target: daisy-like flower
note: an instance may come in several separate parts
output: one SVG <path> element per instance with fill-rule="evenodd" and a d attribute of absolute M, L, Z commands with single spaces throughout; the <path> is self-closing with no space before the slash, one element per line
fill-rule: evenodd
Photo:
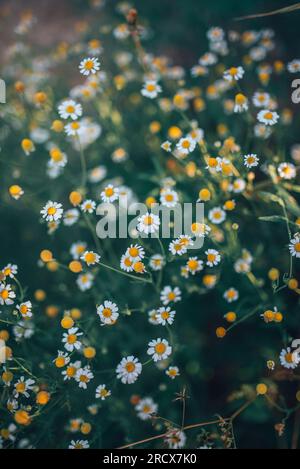
<path fill-rule="evenodd" d="M 218 42 L 223 41 L 225 34 L 223 29 L 219 27 L 211 27 L 207 32 L 207 37 L 210 41 L 214 42 Z"/>
<path fill-rule="evenodd" d="M 211 52 L 206 52 L 199 60 L 199 64 L 204 67 L 213 65 L 217 63 L 218 60 L 217 55 Z"/>
<path fill-rule="evenodd" d="M 221 224 L 226 218 L 226 212 L 219 207 L 215 207 L 209 211 L 208 217 L 211 222 L 215 224 Z"/>
<path fill-rule="evenodd" d="M 169 245 L 169 251 L 174 255 L 178 255 L 180 256 L 186 253 L 187 252 L 187 248 L 184 244 L 180 242 L 180 239 L 175 239 L 177 240 L 173 240 Z"/>
<path fill-rule="evenodd" d="M 295 369 L 299 365 L 300 359 L 299 355 L 297 353 L 293 353 L 290 347 L 286 348 L 288 349 L 282 349 L 281 353 L 280 354 L 280 362 L 282 366 L 288 369 Z"/>
<path fill-rule="evenodd" d="M 247 262 L 243 259 L 238 259 L 234 264 L 234 269 L 237 273 L 241 273 L 243 274 L 247 273 L 251 271 L 251 264 Z"/>
<path fill-rule="evenodd" d="M 21 303 L 22 304 L 16 306 L 17 308 L 17 309 L 22 316 L 23 318 L 27 318 L 32 317 L 32 303 L 29 301 L 28 301 Z"/>
<path fill-rule="evenodd" d="M 101 256 L 98 254 L 92 251 L 85 251 L 81 257 L 79 258 L 84 261 L 88 266 L 98 264 L 100 261 Z"/>
<path fill-rule="evenodd" d="M 101 193 L 101 197 L 102 201 L 107 203 L 111 203 L 117 200 L 119 196 L 119 192 L 118 188 L 116 188 L 111 184 L 105 187 L 105 188 Z"/>
<path fill-rule="evenodd" d="M 168 324 L 170 325 L 173 324 L 176 313 L 175 311 L 171 311 L 171 308 L 167 306 L 168 307 L 162 307 L 158 308 L 156 315 L 156 319 L 158 323 L 164 326 Z"/>
<path fill-rule="evenodd" d="M 158 409 L 158 405 L 155 403 L 151 397 L 147 397 L 142 399 L 141 399 L 135 407 L 135 409 L 137 412 L 138 417 L 142 420 L 146 420 L 151 419 L 151 416 L 156 413 Z"/>
<path fill-rule="evenodd" d="M 63 339 L 62 341 L 65 345 L 66 350 L 72 353 L 74 349 L 78 350 L 82 347 L 82 343 L 78 339 L 78 337 L 84 334 L 80 332 L 78 332 L 79 329 L 75 327 L 72 328 L 68 330 L 68 332 L 63 334 Z"/>
<path fill-rule="evenodd" d="M 152 80 L 147 80 L 144 84 L 142 90 L 141 89 L 141 94 L 145 97 L 152 99 L 156 98 L 158 95 L 162 90 L 160 85 L 158 85 L 156 81 Z"/>
<path fill-rule="evenodd" d="M 77 120 L 81 115 L 82 117 L 82 108 L 81 104 L 77 103 L 73 100 L 67 100 L 58 106 L 58 110 L 59 114 L 62 119 L 66 119 L 70 118 L 73 120 Z"/>
<path fill-rule="evenodd" d="M 158 254 L 153 254 L 155 255 L 151 256 L 149 263 L 150 268 L 155 271 L 163 270 L 162 269 L 165 263 L 164 258 L 162 255 Z"/>
<path fill-rule="evenodd" d="M 94 212 L 96 208 L 96 202 L 90 199 L 86 199 L 81 205 L 81 208 L 84 213 L 90 213 L 90 214 Z"/>
<path fill-rule="evenodd" d="M 26 381 L 24 376 L 21 376 L 19 380 L 15 383 L 14 388 L 14 397 L 17 398 L 21 395 L 27 398 L 31 395 L 27 392 L 32 390 L 35 383 L 35 381 L 31 379 L 26 379 Z"/>
<path fill-rule="evenodd" d="M 75 224 L 78 220 L 80 215 L 80 213 L 76 208 L 68 210 L 64 213 L 63 222 L 65 226 L 71 226 Z"/>
<path fill-rule="evenodd" d="M 266 125 L 271 126 L 275 124 L 276 124 L 279 119 L 279 115 L 277 112 L 266 109 L 262 110 L 257 114 L 257 117 L 258 121 Z"/>
<path fill-rule="evenodd" d="M 178 202 L 178 196 L 177 192 L 171 189 L 165 189 L 161 191 L 160 200 L 161 204 L 167 207 L 171 208 L 176 206 Z"/>
<path fill-rule="evenodd" d="M 48 201 L 41 211 L 42 218 L 44 218 L 47 222 L 51 222 L 60 220 L 62 218 L 63 212 L 62 204 L 56 202 Z"/>
<path fill-rule="evenodd" d="M 149 323 L 153 325 L 157 325 L 159 324 L 157 320 L 157 310 L 155 309 L 153 309 L 148 312 L 148 319 Z"/>
<path fill-rule="evenodd" d="M 119 316 L 118 310 L 118 306 L 114 303 L 108 300 L 105 300 L 104 303 L 97 307 L 97 313 L 99 316 L 103 324 L 112 325 L 116 322 Z"/>
<path fill-rule="evenodd" d="M 73 363 L 69 363 L 66 369 L 62 371 L 62 375 L 64 376 L 64 381 L 68 381 L 75 378 L 77 372 L 81 367 L 81 362 L 79 361 L 77 361 Z"/>
<path fill-rule="evenodd" d="M 171 286 L 165 286 L 162 290 L 160 294 L 160 299 L 163 305 L 167 305 L 172 302 L 176 303 L 177 302 L 181 301 L 182 297 L 181 296 L 181 290 L 177 287 L 173 288 L 173 290 Z"/>
<path fill-rule="evenodd" d="M 299 59 L 295 59 L 293 60 L 287 64 L 287 70 L 291 73 L 299 73 L 300 71 L 300 61 Z"/>
<path fill-rule="evenodd" d="M 89 444 L 87 440 L 71 440 L 71 442 L 68 448 L 69 449 L 76 449 L 74 450 L 81 449 L 87 449 L 89 448 Z"/>
<path fill-rule="evenodd" d="M 90 273 L 84 273 L 80 275 L 79 275 L 76 281 L 76 282 L 78 286 L 81 291 L 85 291 L 90 289 L 92 287 L 94 278 L 92 274 Z"/>
<path fill-rule="evenodd" d="M 3 440 L 8 440 L 12 442 L 13 442 L 17 439 L 16 438 L 14 434 L 17 430 L 17 426 L 13 423 L 6 428 L 2 428 L 0 434 L 1 432 L 1 436 L 5 439 Z"/>
<path fill-rule="evenodd" d="M 149 342 L 148 347 L 147 354 L 152 356 L 153 361 L 155 362 L 166 359 L 170 356 L 172 352 L 172 348 L 169 344 L 167 340 L 165 339 L 157 338 L 159 339 L 154 339 Z"/>
<path fill-rule="evenodd" d="M 73 137 L 80 136 L 78 135 L 82 132 L 83 128 L 80 121 L 75 121 L 77 122 L 72 122 L 67 124 L 64 128 L 67 135 Z"/>
<path fill-rule="evenodd" d="M 2 269 L 2 274 L 6 277 L 14 278 L 17 275 L 18 269 L 17 265 L 16 265 L 9 263 Z"/>
<path fill-rule="evenodd" d="M 98 59 L 98 58 L 93 57 L 91 58 L 86 58 L 81 61 L 79 67 L 80 73 L 86 76 L 90 75 L 91 74 L 96 74 L 96 72 L 100 70 L 100 63 Z"/>
<path fill-rule="evenodd" d="M 179 370 L 180 369 L 176 366 L 170 366 L 166 371 L 166 375 L 170 377 L 173 380 L 178 376 L 180 375 Z"/>
<path fill-rule="evenodd" d="M 187 262 L 186 267 L 189 273 L 193 275 L 202 270 L 203 270 L 203 261 L 200 260 L 196 257 L 190 257 Z"/>
<path fill-rule="evenodd" d="M 221 260 L 221 257 L 218 251 L 214 249 L 208 249 L 205 253 L 207 257 L 207 261 L 206 263 L 210 268 L 219 264 Z"/>
<path fill-rule="evenodd" d="M 132 272 L 134 269 L 133 264 L 134 266 L 134 263 L 131 258 L 128 254 L 123 254 L 120 261 L 120 265 L 121 269 L 127 272 Z"/>
<path fill-rule="evenodd" d="M 268 107 L 270 103 L 270 96 L 268 93 L 262 92 L 255 92 L 252 99 L 254 105 L 259 108 L 264 108 L 264 109 L 268 108 Z"/>
<path fill-rule="evenodd" d="M 289 180 L 294 179 L 296 176 L 296 167 L 291 163 L 283 162 L 285 163 L 281 163 L 278 167 L 278 171 L 279 175 L 282 179 Z"/>
<path fill-rule="evenodd" d="M 85 366 L 85 367 L 78 369 L 75 376 L 75 380 L 79 383 L 79 387 L 85 389 L 87 389 L 87 385 L 94 377 L 94 376 L 89 366 Z"/>
<path fill-rule="evenodd" d="M 111 396 L 111 391 L 107 389 L 105 384 L 101 384 L 96 388 L 96 392 L 95 395 L 96 399 L 99 399 L 104 400 L 108 397 Z"/>
<path fill-rule="evenodd" d="M 73 259 L 78 260 L 85 251 L 86 251 L 87 243 L 83 241 L 79 241 L 77 242 L 72 244 L 70 249 L 70 253 Z"/>
<path fill-rule="evenodd" d="M 191 230 L 192 234 L 196 237 L 204 238 L 211 230 L 211 229 L 207 224 L 203 223 L 196 222 L 191 225 Z"/>
<path fill-rule="evenodd" d="M 232 67 L 224 72 L 223 76 L 225 80 L 230 81 L 228 82 L 236 81 L 240 80 L 243 76 L 245 72 L 244 71 L 243 67 L 239 66 L 237 67 Z"/>
<path fill-rule="evenodd" d="M 14 291 L 12 291 L 12 289 L 11 285 L 2 283 L 0 283 L 0 305 L 12 305 L 14 302 L 15 297 L 16 299 L 16 295 Z"/>
<path fill-rule="evenodd" d="M 145 256 L 145 252 L 143 248 L 137 244 L 133 245 L 131 244 L 129 248 L 127 248 L 126 253 L 130 258 L 132 262 L 136 262 L 144 258 Z"/>
<path fill-rule="evenodd" d="M 295 258 L 300 258 L 300 235 L 296 234 L 295 236 L 291 241 L 289 245 L 289 250 L 292 256 L 297 257 Z M 1 299 L 1 291 L 0 293 L 0 301 Z M 0 288 L 1 290 L 1 286 Z"/>
<path fill-rule="evenodd" d="M 241 93 L 239 93 L 235 96 L 235 100 L 234 111 L 236 113 L 241 113 L 248 110 L 249 106 L 248 105 L 248 100 L 246 96 Z"/>
<path fill-rule="evenodd" d="M 196 142 L 192 137 L 188 135 L 188 136 L 181 138 L 177 144 L 176 145 L 177 150 L 178 150 L 181 154 L 186 155 L 190 153 L 194 150 L 196 146 Z"/>
<path fill-rule="evenodd" d="M 66 352 L 60 351 L 59 350 L 57 356 L 53 361 L 53 362 L 57 368 L 62 368 L 67 365 L 70 361 L 70 357 L 69 356 Z"/>
<path fill-rule="evenodd" d="M 178 429 L 173 428 L 175 429 L 170 429 L 167 434 L 165 440 L 168 445 L 169 449 L 178 449 L 183 448 L 186 442 L 186 436 L 184 432 Z"/>
<path fill-rule="evenodd" d="M 228 303 L 234 302 L 235 301 L 239 298 L 239 294 L 237 290 L 235 288 L 231 287 L 224 292 L 223 296 Z"/>
<path fill-rule="evenodd" d="M 159 230 L 160 222 L 160 220 L 158 216 L 154 214 L 148 212 L 145 214 L 138 218 L 138 222 L 137 229 L 138 231 L 146 234 L 153 233 Z"/>
<path fill-rule="evenodd" d="M 168 141 L 166 141 L 161 144 L 161 148 L 167 152 L 171 152 L 172 150 L 172 146 L 171 142 L 167 140 Z"/>
<path fill-rule="evenodd" d="M 244 156 L 244 164 L 247 168 L 251 169 L 250 168 L 258 166 L 259 162 L 259 158 L 254 154 L 249 154 Z"/>
<path fill-rule="evenodd" d="M 139 361 L 138 359 L 133 356 L 129 356 L 124 358 L 123 358 L 119 364 L 118 365 L 116 369 L 117 378 L 120 379 L 123 384 L 131 384 L 135 382 L 142 371 L 142 365 Z"/>

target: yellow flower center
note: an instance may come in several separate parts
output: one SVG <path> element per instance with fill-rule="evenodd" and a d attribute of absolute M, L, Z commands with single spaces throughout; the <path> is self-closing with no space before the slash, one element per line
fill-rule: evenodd
<path fill-rule="evenodd" d="M 198 262 L 195 260 L 192 260 L 188 261 L 188 266 L 190 270 L 196 270 L 198 265 Z"/>
<path fill-rule="evenodd" d="M 93 69 L 94 65 L 94 62 L 91 60 L 87 60 L 84 67 L 88 70 L 89 70 Z"/>
<path fill-rule="evenodd" d="M 7 290 L 2 290 L 0 294 L 3 299 L 6 300 L 9 296 L 9 291 Z"/>
<path fill-rule="evenodd" d="M 135 247 L 133 247 L 129 249 L 129 252 L 130 256 L 135 257 L 137 257 L 139 253 L 139 250 Z"/>
<path fill-rule="evenodd" d="M 299 242 L 295 244 L 294 247 L 296 252 L 300 252 L 300 242 Z"/>
<path fill-rule="evenodd" d="M 57 211 L 55 207 L 49 207 L 47 211 L 48 213 L 48 215 L 55 215 L 55 214 Z"/>
<path fill-rule="evenodd" d="M 162 355 L 166 350 L 166 345 L 163 343 L 157 343 L 159 344 L 155 345 L 155 351 L 157 354 Z"/>
<path fill-rule="evenodd" d="M 19 393 L 24 393 L 26 388 L 25 383 L 23 382 L 19 383 L 16 386 L 16 391 Z"/>
<path fill-rule="evenodd" d="M 107 318 L 111 317 L 112 313 L 112 310 L 109 308 L 104 308 L 102 312 L 103 316 L 106 318 Z"/>
<path fill-rule="evenodd" d="M 132 362 L 128 362 L 125 366 L 125 368 L 128 373 L 132 373 L 134 371 L 136 367 L 134 363 Z"/>
<path fill-rule="evenodd" d="M 77 340 L 77 336 L 74 334 L 70 334 L 67 339 L 68 343 L 70 344 L 74 344 Z"/>
<path fill-rule="evenodd" d="M 85 256 L 85 260 L 87 263 L 91 263 L 95 262 L 95 254 L 93 253 L 87 253 Z"/>
<path fill-rule="evenodd" d="M 168 299 L 171 301 L 173 301 L 174 300 L 176 296 L 174 292 L 170 292 L 168 295 Z"/>
<path fill-rule="evenodd" d="M 67 113 L 71 114 L 75 112 L 75 107 L 72 105 L 68 105 L 66 108 Z"/>

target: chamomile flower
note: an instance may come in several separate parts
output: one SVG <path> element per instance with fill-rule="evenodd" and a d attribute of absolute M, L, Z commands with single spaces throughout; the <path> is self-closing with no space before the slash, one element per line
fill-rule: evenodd
<path fill-rule="evenodd" d="M 77 209 L 73 208 L 75 209 L 70 209 L 64 212 L 63 223 L 65 226 L 71 226 L 77 223 L 78 219 L 79 219 L 80 213 Z"/>
<path fill-rule="evenodd" d="M 19 380 L 15 383 L 14 388 L 14 397 L 17 398 L 20 396 L 25 396 L 23 397 L 29 398 L 30 395 L 28 391 L 31 391 L 33 388 L 34 383 L 35 385 L 35 381 L 31 379 L 26 379 L 26 381 L 24 376 L 21 376 Z"/>
<path fill-rule="evenodd" d="M 96 392 L 95 395 L 96 399 L 100 399 L 104 401 L 104 400 L 110 396 L 111 396 L 111 391 L 108 389 L 107 389 L 105 384 L 101 384 L 96 388 Z"/>
<path fill-rule="evenodd" d="M 143 248 L 140 245 L 136 244 L 135 245 L 131 244 L 129 248 L 127 248 L 126 253 L 126 255 L 128 255 L 132 262 L 136 262 L 144 258 L 145 256 L 145 252 Z"/>
<path fill-rule="evenodd" d="M 242 93 L 238 93 L 235 97 L 235 101 L 234 110 L 235 113 L 241 113 L 248 110 L 249 108 L 248 101 L 247 97 L 243 94 Z"/>
<path fill-rule="evenodd" d="M 240 80 L 243 76 L 245 72 L 244 71 L 243 67 L 239 66 L 237 67 L 232 67 L 224 72 L 223 76 L 225 80 L 230 81 L 228 82 L 236 81 Z"/>
<path fill-rule="evenodd" d="M 82 344 L 78 338 L 79 337 L 84 334 L 80 332 L 78 332 L 79 329 L 75 327 L 68 329 L 68 332 L 63 334 L 63 338 L 62 343 L 63 341 L 65 347 L 68 352 L 73 352 L 75 348 L 75 350 L 79 350 L 82 346 Z"/>
<path fill-rule="evenodd" d="M 117 378 L 120 379 L 123 384 L 131 384 L 135 382 L 142 371 L 142 365 L 139 361 L 138 359 L 133 356 L 129 356 L 124 358 L 123 358 L 119 364 L 118 365 L 116 369 Z"/>
<path fill-rule="evenodd" d="M 77 372 L 81 367 L 81 362 L 79 361 L 75 361 L 77 362 L 67 364 L 67 365 L 66 369 L 62 371 L 62 375 L 64 376 L 64 381 L 68 381 L 75 378 Z"/>
<path fill-rule="evenodd" d="M 287 70 L 291 73 L 299 73 L 300 71 L 300 61 L 299 59 L 295 59 L 293 60 L 287 64 Z"/>
<path fill-rule="evenodd" d="M 91 58 L 86 58 L 81 61 L 79 67 L 80 73 L 86 76 L 90 75 L 91 74 L 96 74 L 96 72 L 100 70 L 100 63 L 98 59 L 98 58 L 93 57 Z"/>
<path fill-rule="evenodd" d="M 90 214 L 94 212 L 96 208 L 96 202 L 90 199 L 86 199 L 81 205 L 81 208 L 84 213 L 90 213 Z"/>
<path fill-rule="evenodd" d="M 167 307 L 161 307 L 157 309 L 156 317 L 158 324 L 160 324 L 164 326 L 168 324 L 170 325 L 173 324 L 176 313 L 175 311 L 172 311 L 170 307 L 166 306 Z"/>
<path fill-rule="evenodd" d="M 16 295 L 15 293 L 12 289 L 11 285 L 2 283 L 0 283 L 0 305 L 12 305 L 14 302 L 15 297 L 16 299 Z"/>
<path fill-rule="evenodd" d="M 278 171 L 279 175 L 282 179 L 289 180 L 294 179 L 296 176 L 296 167 L 291 163 L 283 162 L 285 163 L 281 163 L 278 167 Z"/>
<path fill-rule="evenodd" d="M 177 144 L 176 145 L 177 150 L 178 150 L 181 154 L 186 155 L 194 151 L 196 144 L 195 140 L 190 136 L 188 134 L 188 136 L 181 138 Z"/>
<path fill-rule="evenodd" d="M 90 447 L 88 441 L 86 440 L 71 440 L 71 442 L 68 447 L 68 449 L 76 449 L 74 450 L 83 449 L 88 449 Z"/>
<path fill-rule="evenodd" d="M 290 347 L 285 348 L 287 349 L 282 349 L 282 350 L 279 357 L 281 365 L 285 368 L 290 369 L 295 369 L 299 365 L 300 359 L 299 355 L 295 353 L 293 353 Z"/>
<path fill-rule="evenodd" d="M 75 137 L 79 137 L 80 132 L 82 132 L 82 128 L 83 129 L 80 121 L 79 121 L 68 123 L 64 128 L 67 135 L 68 136 Z"/>
<path fill-rule="evenodd" d="M 153 325 L 157 325 L 159 324 L 157 320 L 157 313 L 156 309 L 153 309 L 148 312 L 148 319 L 149 323 Z"/>
<path fill-rule="evenodd" d="M 202 270 L 203 270 L 203 261 L 200 260 L 196 257 L 190 257 L 187 262 L 186 264 L 186 268 L 190 274 L 194 275 Z"/>
<path fill-rule="evenodd" d="M 180 369 L 176 366 L 169 366 L 169 367 L 166 371 L 166 375 L 170 377 L 173 380 L 178 376 L 180 375 L 179 370 Z"/>
<path fill-rule="evenodd" d="M 165 438 L 165 440 L 167 444 L 170 449 L 178 449 L 183 448 L 186 442 L 186 436 L 184 432 L 178 429 L 173 428 L 169 430 Z"/>
<path fill-rule="evenodd" d="M 266 109 L 262 110 L 257 114 L 257 117 L 258 121 L 268 126 L 271 126 L 277 123 L 279 119 L 279 115 L 277 112 Z"/>
<path fill-rule="evenodd" d="M 152 398 L 148 397 L 141 399 L 135 407 L 135 409 L 137 412 L 138 417 L 142 420 L 146 420 L 150 419 L 152 415 L 156 413 L 158 409 L 158 405 L 154 402 Z"/>
<path fill-rule="evenodd" d="M 83 241 L 79 241 L 77 242 L 72 244 L 70 249 L 70 253 L 73 259 L 78 260 L 83 254 L 86 251 L 87 243 Z"/>
<path fill-rule="evenodd" d="M 68 353 L 62 351 L 58 351 L 57 357 L 53 360 L 53 362 L 57 368 L 62 368 L 66 366 L 70 362 L 70 358 L 68 354 Z"/>
<path fill-rule="evenodd" d="M 167 207 L 172 208 L 176 206 L 178 202 L 178 196 L 177 192 L 171 189 L 164 189 L 161 191 L 160 200 L 161 204 Z"/>
<path fill-rule="evenodd" d="M 76 281 L 76 282 L 78 286 L 81 291 L 85 291 L 90 289 L 92 287 L 94 278 L 92 274 L 90 273 L 84 273 L 80 275 L 79 275 Z"/>
<path fill-rule="evenodd" d="M 162 90 L 160 85 L 158 85 L 156 81 L 152 80 L 147 80 L 144 84 L 142 90 L 141 89 L 141 94 L 145 97 L 152 99 L 156 98 L 158 95 Z"/>
<path fill-rule="evenodd" d="M 63 214 L 63 211 L 62 204 L 56 202 L 48 201 L 41 211 L 42 218 L 43 218 L 48 222 L 57 221 L 61 219 Z"/>
<path fill-rule="evenodd" d="M 254 154 L 249 154 L 244 156 L 244 165 L 249 169 L 253 167 L 254 167 L 258 166 L 259 162 L 259 158 Z"/>
<path fill-rule="evenodd" d="M 223 29 L 219 27 L 211 27 L 207 32 L 207 37 L 210 41 L 214 42 L 218 42 L 223 41 L 225 34 Z"/>
<path fill-rule="evenodd" d="M 167 340 L 165 339 L 157 338 L 159 339 L 154 339 L 149 342 L 148 347 L 147 354 L 152 356 L 153 361 L 155 362 L 166 359 L 170 356 L 172 352 L 172 348 L 169 344 Z"/>
<path fill-rule="evenodd" d="M 264 92 L 255 92 L 252 99 L 254 106 L 258 107 L 259 108 L 264 108 L 264 109 L 268 108 L 268 107 L 270 103 L 270 96 L 268 93 Z"/>
<path fill-rule="evenodd" d="M 145 214 L 138 218 L 138 221 L 137 230 L 142 233 L 148 234 L 157 232 L 159 229 L 160 224 L 160 220 L 158 216 L 154 214 L 148 212 Z"/>
<path fill-rule="evenodd" d="M 291 241 L 289 245 L 289 250 L 292 256 L 298 258 L 300 258 L 300 235 L 296 234 L 295 236 Z M 0 293 L 0 302 L 1 300 L 1 291 Z M 0 288 L 1 290 L 1 286 Z"/>
<path fill-rule="evenodd" d="M 173 240 L 169 245 L 169 251 L 174 255 L 178 255 L 180 256 L 186 253 L 187 251 L 187 247 L 182 243 L 181 243 L 179 239 L 175 239 L 177 240 Z"/>
<path fill-rule="evenodd" d="M 172 302 L 176 303 L 177 302 L 181 301 L 182 297 L 181 296 L 181 291 L 178 286 L 173 288 L 170 286 L 165 286 L 162 290 L 160 294 L 160 299 L 163 305 L 167 305 Z"/>
<path fill-rule="evenodd" d="M 224 292 L 223 296 L 228 303 L 234 302 L 234 301 L 238 300 L 239 296 L 239 294 L 237 290 L 235 288 L 231 287 Z"/>
<path fill-rule="evenodd" d="M 1 436 L 7 441 L 15 442 L 16 438 L 17 437 L 13 434 L 17 431 L 17 427 L 16 425 L 12 423 L 13 424 L 9 424 L 7 428 L 2 428 L 0 432 Z"/>
<path fill-rule="evenodd" d="M 149 265 L 152 270 L 157 271 L 162 270 L 165 264 L 165 261 L 163 256 L 159 254 L 155 254 L 150 257 Z"/>
<path fill-rule="evenodd" d="M 27 318 L 32 317 L 32 303 L 29 301 L 28 301 L 21 303 L 22 304 L 16 306 L 17 309 L 22 316 L 23 318 Z"/>
<path fill-rule="evenodd" d="M 87 389 L 87 385 L 94 377 L 94 376 L 89 366 L 85 366 L 85 367 L 78 369 L 75 376 L 75 380 L 79 383 L 79 387 L 85 389 Z"/>
<path fill-rule="evenodd" d="M 101 256 L 98 254 L 92 251 L 85 251 L 81 257 L 79 258 L 82 260 L 89 266 L 92 265 L 99 264 Z"/>
<path fill-rule="evenodd" d="M 211 230 L 211 229 L 207 224 L 198 222 L 196 222 L 191 225 L 191 230 L 192 234 L 196 237 L 204 238 L 207 234 L 208 235 Z"/>
<path fill-rule="evenodd" d="M 226 218 L 226 213 L 223 209 L 219 207 L 214 207 L 216 208 L 211 209 L 208 214 L 208 217 L 211 222 L 215 224 L 219 224 L 223 223 Z"/>
<path fill-rule="evenodd" d="M 114 187 L 112 184 L 107 185 L 101 193 L 101 197 L 102 201 L 107 203 L 111 203 L 117 200 L 119 196 L 119 189 Z"/>
<path fill-rule="evenodd" d="M 120 265 L 121 269 L 127 272 L 132 272 L 134 269 L 133 264 L 134 266 L 134 263 L 131 258 L 128 254 L 123 254 L 120 261 Z"/>
<path fill-rule="evenodd" d="M 80 117 L 82 116 L 82 108 L 81 104 L 77 103 L 73 100 L 67 100 L 58 106 L 58 110 L 59 114 L 62 119 L 66 119 L 71 118 L 72 120 L 76 120 Z"/>
<path fill-rule="evenodd" d="M 110 301 L 106 300 L 105 299 L 104 303 L 97 307 L 97 313 L 100 318 L 103 325 L 107 324 L 108 325 L 114 325 L 117 320 L 119 316 L 118 310 L 118 306 L 114 303 Z"/>
<path fill-rule="evenodd" d="M 167 152 L 171 152 L 172 150 L 172 146 L 171 142 L 167 140 L 168 141 L 166 141 L 161 144 L 161 148 Z"/>
<path fill-rule="evenodd" d="M 6 277 L 14 278 L 17 274 L 18 272 L 18 266 L 14 264 L 8 263 L 2 270 L 2 274 Z"/>
<path fill-rule="evenodd" d="M 217 250 L 213 249 L 208 249 L 205 253 L 207 257 L 207 259 L 206 264 L 210 267 L 212 267 L 217 265 L 220 263 L 221 259 L 220 253 Z"/>

